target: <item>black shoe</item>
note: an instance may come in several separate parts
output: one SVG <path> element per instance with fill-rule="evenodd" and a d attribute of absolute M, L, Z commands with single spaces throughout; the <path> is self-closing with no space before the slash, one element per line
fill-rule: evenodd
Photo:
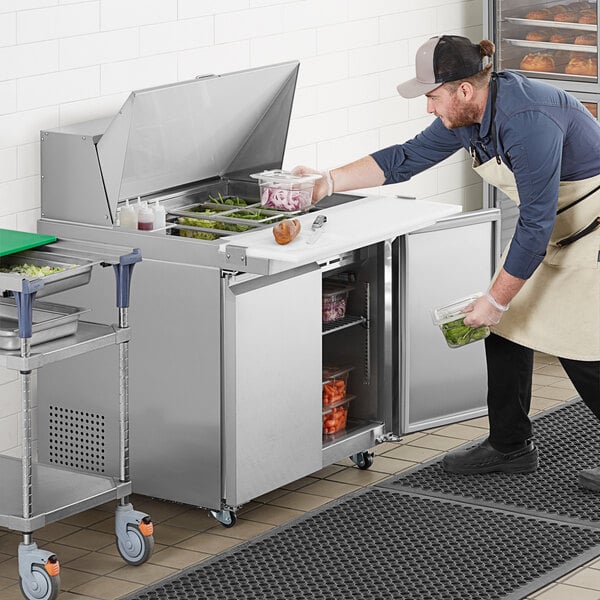
<path fill-rule="evenodd" d="M 578 480 L 579 485 L 584 488 L 593 491 L 600 492 L 600 467 L 592 469 L 584 470 L 579 473 Z"/>
<path fill-rule="evenodd" d="M 511 473 L 531 473 L 537 470 L 538 464 L 538 452 L 532 441 L 528 442 L 525 448 L 508 453 L 502 453 L 494 449 L 487 439 L 478 445 L 465 450 L 461 450 L 447 454 L 443 459 L 442 464 L 445 471 L 455 473 L 472 474 L 498 472 Z"/>

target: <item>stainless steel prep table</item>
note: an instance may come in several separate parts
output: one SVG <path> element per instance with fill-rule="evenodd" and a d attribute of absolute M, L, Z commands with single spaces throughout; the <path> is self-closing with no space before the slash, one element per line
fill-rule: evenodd
<path fill-rule="evenodd" d="M 318 211 L 328 216 L 325 232 L 315 245 L 306 245 L 303 233 L 288 246 L 278 246 L 272 238 L 272 222 L 255 223 L 245 232 L 221 231 L 211 240 L 183 236 L 216 232 L 184 224 L 180 215 L 204 208 L 211 198 L 243 198 L 258 204 L 258 187 L 249 174 L 268 168 L 281 168 L 298 67 L 296 61 L 133 92 L 115 117 L 42 132 L 42 215 L 38 231 L 67 239 L 141 247 L 145 262 L 134 283 L 136 310 L 131 319 L 136 331 L 131 362 L 131 439 L 134 492 L 205 507 L 227 527 L 235 522 L 235 510 L 248 501 L 349 455 L 363 469 L 372 463 L 368 449 L 396 430 L 399 422 L 393 346 L 395 338 L 393 240 L 461 211 L 459 206 L 384 197 L 340 196 L 338 205 Z M 353 397 L 345 431 L 323 435 L 322 374 L 323 365 L 352 365 L 349 383 Z M 118 228 L 116 215 L 127 199 L 138 198 L 164 205 L 168 225 L 156 231 L 135 231 Z M 92 384 L 82 377 L 71 384 L 73 398 L 86 386 L 94 388 L 87 407 L 110 421 L 117 416 L 108 412 L 102 398 L 114 391 L 104 373 L 109 358 L 96 359 L 93 368 L 83 356 L 77 372 L 92 374 Z M 353 287 L 348 300 L 348 321 L 326 328 L 322 322 L 322 278 L 349 279 Z M 87 286 L 63 293 L 65 301 L 92 307 L 97 319 L 105 317 L 106 283 L 100 277 Z M 40 400 L 40 452 L 48 448 L 43 426 L 50 401 Z M 46 391 L 63 375 L 58 366 L 43 374 Z M 297 215 L 305 233 L 316 214 Z M 148 426 L 160 421 L 161 436 L 148 435 Z M 68 408 L 75 400 L 64 395 L 60 403 Z M 107 465 L 116 457 L 106 455 Z"/>

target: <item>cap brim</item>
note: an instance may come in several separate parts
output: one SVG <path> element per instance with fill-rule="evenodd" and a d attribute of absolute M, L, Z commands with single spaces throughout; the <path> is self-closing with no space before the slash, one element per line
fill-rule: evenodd
<path fill-rule="evenodd" d="M 400 95 L 405 98 L 414 98 L 428 93 L 443 85 L 440 83 L 425 83 L 414 78 L 412 79 L 397 85 L 397 90 Z"/>

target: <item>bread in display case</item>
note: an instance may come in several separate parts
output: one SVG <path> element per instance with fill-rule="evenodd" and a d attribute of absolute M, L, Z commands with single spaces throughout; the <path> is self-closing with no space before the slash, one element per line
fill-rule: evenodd
<path fill-rule="evenodd" d="M 528 75 L 538 75 L 543 78 L 594 82 L 598 81 L 597 2 L 583 1 L 556 3 L 542 3 L 523 0 L 498 1 L 496 11 L 496 37 L 499 65 L 498 69 L 509 69 L 523 72 Z"/>

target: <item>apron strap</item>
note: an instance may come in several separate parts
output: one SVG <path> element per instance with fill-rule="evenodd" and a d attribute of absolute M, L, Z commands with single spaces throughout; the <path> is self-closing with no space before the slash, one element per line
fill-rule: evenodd
<path fill-rule="evenodd" d="M 568 237 L 558 241 L 556 244 L 559 248 L 570 244 L 595 231 L 600 225 L 600 215 L 594 219 L 591 224 L 587 226 L 578 232 Z"/>
<path fill-rule="evenodd" d="M 600 190 L 600 185 L 595 188 L 580 198 L 568 205 L 563 207 L 557 211 L 557 215 L 561 214 L 561 213 L 570 208 L 576 205 L 580 202 L 584 200 L 595 193 Z"/>
<path fill-rule="evenodd" d="M 491 125 L 493 142 L 495 150 L 495 157 L 497 164 L 501 165 L 501 160 L 499 156 L 498 149 L 499 146 L 498 141 L 496 125 L 495 120 L 496 110 L 497 83 L 498 75 L 495 71 L 491 75 Z"/>

